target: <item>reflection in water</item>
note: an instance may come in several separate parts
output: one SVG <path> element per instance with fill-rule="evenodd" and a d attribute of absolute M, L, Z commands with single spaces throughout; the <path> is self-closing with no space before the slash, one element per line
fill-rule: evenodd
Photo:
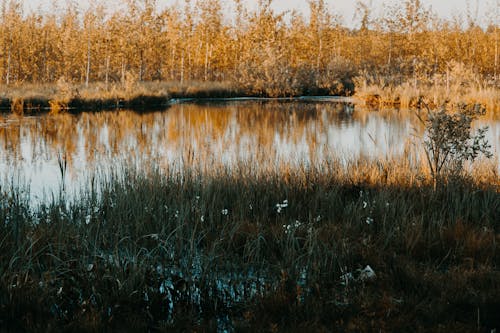
<path fill-rule="evenodd" d="M 345 158 L 389 156 L 401 155 L 410 142 L 415 142 L 414 136 L 422 133 L 423 129 L 411 112 L 397 111 L 371 112 L 357 109 L 351 104 L 327 101 L 303 102 L 233 101 L 194 104 L 182 103 L 171 106 L 167 111 L 139 114 L 129 111 L 50 115 L 31 117 L 19 117 L 11 114 L 0 116 L 0 173 L 6 181 L 23 182 L 30 185 L 32 194 L 38 196 L 47 195 L 60 189 L 63 182 L 73 185 L 88 179 L 86 175 L 108 169 L 124 161 L 140 166 L 151 161 L 170 168 L 177 167 L 196 161 L 209 169 L 214 162 L 230 165 L 237 162 L 249 161 L 255 169 L 275 163 L 286 163 L 292 165 L 314 163 L 333 156 Z M 497 151 L 500 144 L 500 123 L 489 121 L 489 138 L 498 159 Z M 61 162 L 67 162 L 68 168 L 66 177 L 61 171 Z"/>

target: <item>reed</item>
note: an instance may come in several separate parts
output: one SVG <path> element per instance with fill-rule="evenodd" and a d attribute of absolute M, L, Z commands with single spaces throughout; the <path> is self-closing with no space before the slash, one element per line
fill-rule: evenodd
<path fill-rule="evenodd" d="M 104 329 L 211 330 L 227 325 L 237 330 L 267 330 L 284 331 L 304 325 L 313 330 L 325 330 L 336 327 L 346 331 L 368 331 L 382 327 L 389 331 L 414 330 L 431 330 L 437 327 L 465 331 L 498 327 L 499 291 L 497 266 L 500 262 L 496 245 L 499 240 L 500 186 L 494 165 L 484 164 L 474 171 L 483 178 L 455 177 L 435 187 L 423 168 L 407 159 L 371 161 L 362 159 L 351 161 L 330 160 L 317 165 L 292 167 L 284 164 L 270 164 L 260 172 L 244 162 L 230 169 L 214 162 L 209 170 L 196 157 L 185 160 L 181 168 L 164 170 L 154 166 L 140 170 L 124 164 L 105 179 L 96 176 L 92 186 L 85 188 L 70 201 L 65 195 L 34 207 L 29 202 L 29 194 L 17 188 L 2 188 L 0 201 L 0 324 L 14 330 L 81 330 L 100 331 Z M 375 277 L 366 273 L 367 264 L 375 273 Z"/>
<path fill-rule="evenodd" d="M 416 86 L 410 82 L 405 82 L 401 84 L 395 84 L 387 83 L 383 80 L 372 82 L 366 80 L 362 78 L 356 78 L 356 90 L 355 97 L 369 107 L 375 108 L 394 107 L 404 109 L 420 107 L 419 101 L 423 99 L 431 108 L 437 108 L 447 103 L 454 107 L 464 104 L 470 105 L 479 104 L 483 105 L 486 109 L 489 116 L 496 117 L 500 111 L 500 90 L 494 86 L 469 85 L 463 86 L 459 84 L 450 87 L 443 84 L 423 84 Z"/>

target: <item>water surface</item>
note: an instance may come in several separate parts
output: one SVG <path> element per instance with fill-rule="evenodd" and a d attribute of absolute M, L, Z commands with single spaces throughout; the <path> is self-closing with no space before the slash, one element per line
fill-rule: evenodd
<path fill-rule="evenodd" d="M 10 114 L 0 114 L 0 173 L 4 187 L 11 183 L 29 185 L 31 194 L 36 198 L 45 198 L 59 191 L 64 183 L 66 188 L 77 188 L 89 181 L 89 177 L 96 172 L 104 172 L 125 162 L 146 167 L 153 162 L 164 167 L 181 167 L 193 160 L 202 161 L 208 169 L 215 162 L 230 166 L 240 162 L 252 163 L 253 169 L 270 163 L 286 163 L 292 166 L 315 163 L 333 157 L 345 158 L 399 156 L 409 149 L 420 149 L 423 128 L 412 111 L 367 111 L 347 102 L 326 98 L 308 100 L 223 100 L 199 103 L 191 102 L 176 103 L 164 111 L 140 113 L 125 111 L 29 116 L 22 117 Z M 488 138 L 498 166 L 498 150 L 500 146 L 500 120 L 479 120 L 476 125 L 489 125 Z"/>

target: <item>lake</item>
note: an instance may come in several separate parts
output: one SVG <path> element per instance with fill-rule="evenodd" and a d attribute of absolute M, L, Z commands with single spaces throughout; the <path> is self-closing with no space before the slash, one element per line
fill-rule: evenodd
<path fill-rule="evenodd" d="M 213 163 L 222 163 L 230 167 L 236 163 L 251 163 L 256 170 L 263 164 L 288 163 L 291 167 L 313 163 L 334 157 L 343 159 L 397 157 L 407 152 L 420 150 L 423 128 L 413 111 L 390 110 L 384 111 L 369 111 L 343 99 L 331 98 L 306 98 L 293 100 L 237 99 L 203 101 L 176 101 L 165 111 L 136 113 L 131 111 L 68 113 L 54 115 L 48 114 L 21 117 L 11 114 L 0 114 L 0 182 L 4 188 L 10 184 L 26 186 L 34 199 L 44 199 L 59 191 L 64 183 L 65 189 L 77 189 L 88 183 L 93 175 L 102 175 L 125 162 L 144 169 L 152 163 L 163 168 L 181 168 L 195 161 L 209 169 Z M 489 126 L 487 137 L 492 146 L 494 162 L 499 166 L 500 120 L 483 119 L 477 121 L 475 126 Z"/>

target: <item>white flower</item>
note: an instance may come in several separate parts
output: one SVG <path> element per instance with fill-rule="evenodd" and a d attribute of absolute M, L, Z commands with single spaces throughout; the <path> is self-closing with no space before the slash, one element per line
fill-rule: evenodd
<path fill-rule="evenodd" d="M 354 279 L 353 273 L 349 272 L 342 275 L 341 274 L 340 280 L 341 278 L 341 284 L 344 285 L 348 285 L 350 281 Z"/>
<path fill-rule="evenodd" d="M 292 225 L 288 225 L 284 224 L 283 227 L 285 230 L 284 229 L 285 234 L 288 234 L 292 232 L 293 227 Z"/>
<path fill-rule="evenodd" d="M 363 208 L 364 210 L 367 206 L 367 202 L 365 201 L 363 201 Z"/>
<path fill-rule="evenodd" d="M 282 203 L 277 203 L 276 205 L 277 213 L 280 213 L 284 207 L 285 208 L 288 207 L 288 200 L 285 199 Z"/>
<path fill-rule="evenodd" d="M 201 222 L 204 222 L 204 215 L 202 215 L 200 219 L 201 219 Z"/>
<path fill-rule="evenodd" d="M 361 271 L 358 279 L 362 281 L 371 280 L 375 278 L 376 276 L 376 275 L 373 269 L 368 265 L 362 270 Z"/>
<path fill-rule="evenodd" d="M 370 217 L 367 217 L 366 219 L 366 223 L 369 225 L 373 223 L 374 221 L 374 219 Z"/>
<path fill-rule="evenodd" d="M 225 216 L 229 215 L 228 214 L 228 209 L 224 208 L 223 210 L 222 208 L 221 214 Z"/>

